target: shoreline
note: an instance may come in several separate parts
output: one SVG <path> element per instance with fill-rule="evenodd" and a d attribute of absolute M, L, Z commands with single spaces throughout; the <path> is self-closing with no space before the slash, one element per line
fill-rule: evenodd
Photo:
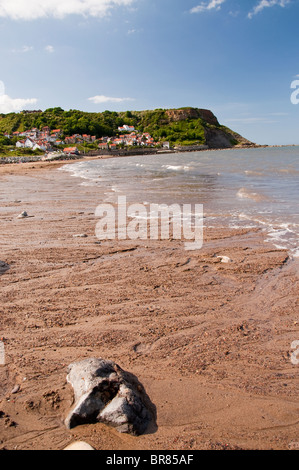
<path fill-rule="evenodd" d="M 299 447 L 297 416 L 298 369 L 290 361 L 291 343 L 298 338 L 298 265 L 289 259 L 288 253 L 264 243 L 264 236 L 259 230 L 216 228 L 206 230 L 203 249 L 198 252 L 186 252 L 180 241 L 108 241 L 99 243 L 95 236 L 95 209 L 103 196 L 100 189 L 80 186 L 80 181 L 57 169 L 68 162 L 40 162 L 0 167 L 2 194 L 0 219 L 2 231 L 1 261 L 7 268 L 0 275 L 2 293 L 0 334 L 6 350 L 6 365 L 0 367 L 0 449 L 62 449 L 75 440 L 84 440 L 97 449 L 110 450 L 287 449 Z M 83 425 L 69 432 L 62 423 L 72 404 L 72 391 L 66 383 L 66 369 L 69 364 L 87 357 L 101 357 L 115 361 L 121 367 L 137 376 L 157 409 L 157 431 L 136 438 L 120 434 L 104 425 Z M 16 217 L 25 208 L 31 217 L 21 221 Z M 233 262 L 225 264 L 216 256 L 227 255 Z M 76 234 L 86 234 L 85 238 L 77 238 Z"/>
<path fill-rule="evenodd" d="M 10 171 L 10 170 L 18 168 L 21 170 L 32 169 L 45 169 L 58 168 L 67 164 L 80 163 L 80 162 L 114 158 L 137 157 L 148 154 L 140 154 L 135 154 L 124 155 L 114 154 L 100 154 L 92 156 L 81 156 L 77 158 L 69 158 L 58 160 L 49 161 L 40 160 L 29 162 L 20 162 L 6 163 L 0 161 L 0 175 Z M 214 149 L 212 148 L 200 150 L 187 150 L 183 151 L 167 150 L 154 153 L 152 155 L 178 154 L 187 152 L 189 153 L 221 151 L 242 150 L 252 150 L 264 148 L 274 148 L 299 147 L 299 144 L 281 145 L 257 145 L 244 146 L 228 148 L 224 148 Z"/>
<path fill-rule="evenodd" d="M 43 160 L 38 158 L 37 160 L 25 162 L 19 161 L 11 162 L 7 162 L 3 160 L 9 157 L 2 157 L 2 162 L 0 156 L 0 170 L 2 166 L 13 165 L 22 165 L 54 163 L 61 163 L 65 164 L 75 162 L 85 161 L 97 159 L 118 158 L 127 157 L 131 157 L 147 155 L 158 155 L 187 153 L 215 151 L 248 149 L 252 149 L 265 148 L 270 147 L 267 145 L 252 145 L 248 146 L 244 146 L 228 148 L 217 148 L 197 149 L 187 150 L 189 149 L 181 150 L 162 150 L 155 152 L 146 152 L 135 153 L 131 151 L 120 153 L 100 153 L 96 155 L 83 155 L 72 158 L 59 159 L 55 160 Z"/>

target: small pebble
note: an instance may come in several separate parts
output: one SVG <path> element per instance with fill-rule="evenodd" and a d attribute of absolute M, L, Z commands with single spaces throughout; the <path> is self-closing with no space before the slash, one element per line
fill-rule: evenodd
<path fill-rule="evenodd" d="M 233 261 L 228 257 L 226 256 L 217 256 L 217 258 L 221 259 L 221 262 L 224 263 L 229 263 Z"/>
<path fill-rule="evenodd" d="M 11 392 L 11 394 L 15 394 L 19 392 L 20 388 L 20 385 L 16 385 Z"/>
<path fill-rule="evenodd" d="M 26 211 L 24 211 L 18 216 L 19 220 L 20 218 L 24 218 L 28 217 L 28 215 Z"/>

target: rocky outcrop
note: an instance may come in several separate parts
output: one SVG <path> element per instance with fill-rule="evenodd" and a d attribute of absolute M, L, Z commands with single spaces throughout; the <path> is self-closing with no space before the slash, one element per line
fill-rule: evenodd
<path fill-rule="evenodd" d="M 196 108 L 183 108 L 179 109 L 172 109 L 166 110 L 166 114 L 170 122 L 177 122 L 189 119 L 201 119 L 210 125 L 219 126 L 218 120 L 214 114 L 209 110 Z"/>
<path fill-rule="evenodd" d="M 222 149 L 236 147 L 236 146 L 241 147 L 254 147 L 257 145 L 244 138 L 238 134 L 228 129 L 223 127 L 217 128 L 205 128 L 205 135 L 206 143 L 210 149 Z"/>
<path fill-rule="evenodd" d="M 75 405 L 66 419 L 65 424 L 70 429 L 83 424 L 101 422 L 109 425 L 115 428 L 122 433 L 129 433 L 133 435 L 139 435 L 144 433 L 148 427 L 150 423 L 155 421 L 155 409 L 145 392 L 143 387 L 134 375 L 124 371 L 118 365 L 111 361 L 93 358 L 69 365 L 67 380 L 74 388 Z"/>
<path fill-rule="evenodd" d="M 206 128 L 205 131 L 205 136 L 206 142 L 209 148 L 214 149 L 225 148 L 229 148 L 233 147 L 233 140 L 230 136 L 220 129 L 212 129 Z"/>

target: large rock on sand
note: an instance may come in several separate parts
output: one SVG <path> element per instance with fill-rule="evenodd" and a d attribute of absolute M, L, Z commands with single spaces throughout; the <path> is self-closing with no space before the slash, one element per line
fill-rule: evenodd
<path fill-rule="evenodd" d="M 71 444 L 64 449 L 64 451 L 94 451 L 95 449 L 93 447 L 86 443 L 82 441 L 78 441 Z"/>
<path fill-rule="evenodd" d="M 75 400 L 75 405 L 65 421 L 66 426 L 70 429 L 82 424 L 101 422 L 109 425 L 115 428 L 122 433 L 129 433 L 135 435 L 143 434 L 155 417 L 155 413 L 154 408 L 146 394 L 144 389 L 135 376 L 121 369 L 118 365 L 111 361 L 94 358 L 71 364 L 68 369 L 67 381 L 71 384 L 74 390 Z"/>
<path fill-rule="evenodd" d="M 9 271 L 9 264 L 8 266 L 5 262 L 1 261 L 0 262 L 0 275 L 4 274 L 8 269 Z"/>

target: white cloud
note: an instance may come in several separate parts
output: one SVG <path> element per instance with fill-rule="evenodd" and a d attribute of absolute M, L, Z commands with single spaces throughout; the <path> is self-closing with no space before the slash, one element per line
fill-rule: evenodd
<path fill-rule="evenodd" d="M 24 53 L 30 52 L 34 50 L 33 46 L 29 46 L 25 45 L 23 46 L 21 51 Z"/>
<path fill-rule="evenodd" d="M 109 13 L 111 9 L 125 6 L 127 7 L 133 4 L 137 0 L 52 0 L 0 0 L 0 17 L 9 18 L 16 20 L 35 20 L 41 18 L 50 18 L 52 17 L 60 19 L 72 14 L 95 17 L 103 17 Z"/>
<path fill-rule="evenodd" d="M 30 99 L 24 99 L 20 98 L 14 99 L 5 94 L 5 87 L 4 83 L 0 80 L 0 113 L 6 114 L 9 113 L 14 112 L 18 112 L 37 103 L 37 99 L 34 98 Z"/>
<path fill-rule="evenodd" d="M 138 34 L 143 32 L 143 29 L 136 29 L 132 28 L 133 29 L 129 29 L 127 32 L 128 35 L 133 35 Z"/>
<path fill-rule="evenodd" d="M 221 5 L 227 1 L 225 0 L 211 0 L 207 2 L 202 2 L 202 3 L 195 7 L 190 10 L 191 13 L 200 13 L 212 10 L 217 10 L 217 11 L 221 9 Z"/>
<path fill-rule="evenodd" d="M 34 47 L 32 46 L 25 45 L 23 46 L 19 49 L 13 49 L 12 52 L 15 53 L 25 53 L 32 52 L 34 49 Z"/>
<path fill-rule="evenodd" d="M 291 0 L 259 0 L 259 2 L 254 8 L 248 15 L 248 18 L 252 19 L 252 17 L 264 10 L 266 8 L 270 8 L 276 6 L 284 7 L 291 2 L 289 1 Z"/>
<path fill-rule="evenodd" d="M 87 99 L 95 104 L 101 104 L 110 102 L 113 103 L 120 103 L 128 101 L 134 101 L 134 99 L 130 98 L 124 98 L 110 97 L 102 95 L 98 95 Z"/>
<path fill-rule="evenodd" d="M 49 45 L 45 47 L 45 51 L 51 54 L 54 53 L 54 47 L 51 45 Z"/>

